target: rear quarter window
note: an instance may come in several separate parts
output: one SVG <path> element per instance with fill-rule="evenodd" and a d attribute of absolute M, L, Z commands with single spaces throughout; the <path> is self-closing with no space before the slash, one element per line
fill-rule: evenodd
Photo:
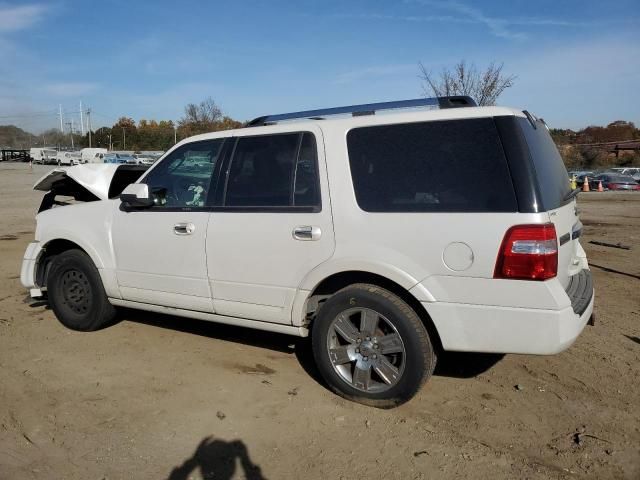
<path fill-rule="evenodd" d="M 518 117 L 517 120 L 524 134 L 536 175 L 540 196 L 545 210 L 552 210 L 560 207 L 565 203 L 571 190 L 568 173 L 556 146 L 543 122 L 537 120 L 535 129 L 528 119 Z"/>
<path fill-rule="evenodd" d="M 507 163 L 494 121 L 490 118 L 481 118 L 388 125 L 356 128 L 347 133 L 347 142 L 352 178 L 357 202 L 362 210 L 373 212 L 517 212 L 517 203 Z"/>

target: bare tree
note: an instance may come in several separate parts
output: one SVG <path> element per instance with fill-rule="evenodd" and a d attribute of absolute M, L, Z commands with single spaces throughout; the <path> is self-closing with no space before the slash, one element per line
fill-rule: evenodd
<path fill-rule="evenodd" d="M 189 103 L 185 108 L 184 117 L 179 122 L 180 125 L 186 125 L 188 124 L 204 126 L 212 124 L 222 119 L 222 112 L 210 96 L 198 104 Z"/>
<path fill-rule="evenodd" d="M 468 95 L 475 99 L 478 105 L 494 105 L 497 99 L 505 89 L 512 86 L 516 76 L 503 74 L 503 64 L 492 63 L 483 71 L 479 71 L 473 63 L 468 65 L 464 60 L 455 65 L 453 69 L 445 68 L 437 75 L 426 69 L 422 63 L 419 64 L 424 93 L 427 96 L 437 96 Z"/>

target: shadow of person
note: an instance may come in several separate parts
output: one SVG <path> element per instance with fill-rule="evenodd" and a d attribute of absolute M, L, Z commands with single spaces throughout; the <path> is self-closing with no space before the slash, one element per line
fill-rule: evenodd
<path fill-rule="evenodd" d="M 246 480 L 266 480 L 262 475 L 260 468 L 251 461 L 245 443 L 239 440 L 227 441 L 215 439 L 211 436 L 203 438 L 192 456 L 181 464 L 173 469 L 167 480 L 188 480 L 193 472 L 199 470 L 202 480 L 229 480 L 235 476 L 238 459 Z"/>

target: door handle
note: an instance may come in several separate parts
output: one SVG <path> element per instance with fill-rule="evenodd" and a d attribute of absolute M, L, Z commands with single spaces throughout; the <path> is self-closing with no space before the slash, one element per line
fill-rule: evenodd
<path fill-rule="evenodd" d="M 187 223 L 178 223 L 174 225 L 173 229 L 175 234 L 180 235 L 189 235 L 193 234 L 195 230 L 195 226 L 193 223 L 189 222 Z"/>
<path fill-rule="evenodd" d="M 293 238 L 297 240 L 306 241 L 313 241 L 321 239 L 321 229 L 316 226 L 296 226 L 293 231 Z"/>

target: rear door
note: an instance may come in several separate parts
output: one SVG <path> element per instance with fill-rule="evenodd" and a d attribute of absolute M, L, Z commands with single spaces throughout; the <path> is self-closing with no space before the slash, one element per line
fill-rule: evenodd
<path fill-rule="evenodd" d="M 334 236 L 325 165 L 322 134 L 318 128 L 310 126 L 304 131 L 255 136 L 251 135 L 237 137 L 232 155 L 223 169 L 227 172 L 217 204 L 213 209 L 207 232 L 207 263 L 215 310 L 219 314 L 285 324 L 291 324 L 291 311 L 295 294 L 304 277 L 319 264 L 330 258 L 334 250 Z"/>
<path fill-rule="evenodd" d="M 550 221 L 554 224 L 558 240 L 558 278 L 564 287 L 568 286 L 570 276 L 578 264 L 577 253 L 579 249 L 579 239 L 582 229 L 582 225 L 578 217 L 578 210 L 575 195 L 572 195 L 569 177 L 561 157 L 544 122 L 533 119 L 517 118 L 523 132 L 528 146 L 536 177 L 539 190 L 539 199 L 542 203 L 541 208 L 548 212 Z"/>

